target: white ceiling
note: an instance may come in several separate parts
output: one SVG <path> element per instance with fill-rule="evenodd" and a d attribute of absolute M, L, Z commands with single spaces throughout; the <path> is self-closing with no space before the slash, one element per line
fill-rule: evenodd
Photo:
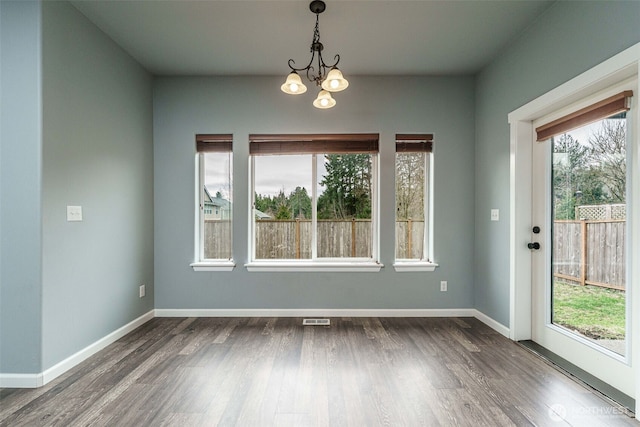
<path fill-rule="evenodd" d="M 173 0 L 169 1 L 84 0 L 71 3 L 153 74 L 161 75 L 286 75 L 289 70 L 286 62 L 293 57 L 298 67 L 306 66 L 310 58 L 310 48 L 316 16 L 309 9 L 307 0 L 272 1 Z M 326 0 L 327 8 L 320 16 L 320 31 L 326 63 L 332 62 L 335 53 L 341 56 L 340 67 L 346 75 L 450 75 L 477 73 L 551 5 L 552 1 L 428 0 L 403 1 L 399 0 Z"/>

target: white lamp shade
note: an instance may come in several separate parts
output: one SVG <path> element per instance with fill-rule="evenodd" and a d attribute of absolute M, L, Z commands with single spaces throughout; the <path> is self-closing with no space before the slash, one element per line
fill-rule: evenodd
<path fill-rule="evenodd" d="M 325 90 L 321 90 L 318 95 L 318 97 L 314 100 L 313 105 L 317 108 L 322 109 L 326 109 L 331 108 L 336 105 L 336 101 L 332 98 L 331 93 Z"/>
<path fill-rule="evenodd" d="M 343 76 L 340 70 L 334 67 L 330 70 L 325 79 L 322 83 L 322 88 L 327 91 L 334 92 L 342 91 L 347 88 L 349 84 L 347 80 Z"/>
<path fill-rule="evenodd" d="M 294 71 L 287 76 L 285 83 L 281 86 L 281 90 L 285 93 L 295 95 L 305 93 L 307 89 L 305 85 L 303 84 L 301 79 L 299 75 Z"/>

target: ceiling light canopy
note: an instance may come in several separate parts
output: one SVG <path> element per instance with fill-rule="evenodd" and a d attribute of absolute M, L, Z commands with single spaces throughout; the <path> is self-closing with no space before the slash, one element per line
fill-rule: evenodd
<path fill-rule="evenodd" d="M 334 58 L 335 63 L 328 65 L 324 62 L 322 55 L 323 46 L 320 41 L 319 24 L 319 14 L 325 10 L 326 6 L 324 2 L 320 0 L 315 0 L 310 3 L 309 8 L 316 16 L 316 21 L 311 50 L 312 56 L 307 66 L 302 68 L 296 68 L 294 59 L 289 59 L 288 64 L 291 71 L 281 89 L 284 93 L 296 95 L 304 93 L 307 89 L 302 80 L 298 72 L 305 72 L 308 80 L 315 83 L 322 88 L 313 104 L 317 108 L 325 109 L 333 107 L 337 102 L 332 97 L 330 92 L 338 92 L 347 88 L 349 84 L 337 67 L 337 65 L 340 60 L 340 56 L 337 53 Z"/>

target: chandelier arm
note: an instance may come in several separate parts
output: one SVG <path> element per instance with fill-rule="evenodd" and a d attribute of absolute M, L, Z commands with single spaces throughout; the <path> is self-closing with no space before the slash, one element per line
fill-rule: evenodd
<path fill-rule="evenodd" d="M 310 82 L 315 82 L 317 85 L 317 77 L 315 77 L 314 78 L 313 73 L 315 70 L 313 66 L 309 65 L 307 68 L 306 72 L 307 78 Z"/>
<path fill-rule="evenodd" d="M 325 65 L 325 67 L 330 68 L 338 67 L 337 66 L 340 60 L 340 55 L 338 54 L 337 53 L 334 57 L 335 62 L 331 65 Z"/>
<path fill-rule="evenodd" d="M 295 61 L 293 59 L 289 59 L 288 64 L 288 65 L 292 71 L 296 71 L 296 72 L 300 71 L 304 71 L 308 70 L 310 64 L 306 67 L 301 68 L 297 68 L 293 65 L 291 64 L 295 64 Z"/>
<path fill-rule="evenodd" d="M 301 68 L 297 68 L 294 66 L 295 62 L 292 58 L 288 60 L 288 65 L 291 70 L 297 72 L 301 71 L 305 71 L 308 73 L 309 69 L 313 69 L 312 64 L 315 58 L 315 53 L 311 59 L 307 66 Z M 332 68 L 337 66 L 340 60 L 340 56 L 338 53 L 334 57 L 335 61 L 332 65 L 327 65 L 323 60 L 321 53 L 319 53 L 319 58 L 320 64 L 322 68 Z"/>
<path fill-rule="evenodd" d="M 340 60 L 340 55 L 336 54 L 334 57 L 335 62 L 333 64 L 329 65 L 325 63 L 323 58 L 321 52 L 319 52 L 318 64 L 320 69 L 317 78 L 315 78 L 316 83 L 320 84 L 323 80 L 324 81 L 328 73 L 327 69 L 331 69 L 337 66 Z"/>

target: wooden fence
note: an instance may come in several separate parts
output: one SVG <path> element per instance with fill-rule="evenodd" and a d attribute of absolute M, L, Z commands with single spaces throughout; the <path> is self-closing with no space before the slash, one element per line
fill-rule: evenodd
<path fill-rule="evenodd" d="M 420 259 L 423 253 L 425 224 L 423 220 L 418 221 L 409 219 L 409 220 L 396 221 L 395 231 L 396 241 L 396 259 Z"/>
<path fill-rule="evenodd" d="M 256 259 L 311 259 L 312 235 L 312 220 L 257 220 L 256 225 Z M 317 243 L 319 257 L 371 257 L 372 239 L 371 219 L 359 220 L 318 220 Z M 396 221 L 396 233 L 398 243 L 395 256 L 400 259 L 407 258 L 419 258 L 423 250 L 424 221 L 408 221 Z M 204 228 L 205 258 L 230 258 L 230 221 L 207 220 Z"/>
<path fill-rule="evenodd" d="M 231 220 L 205 220 L 204 227 L 204 257 L 207 259 L 229 259 L 232 257 L 231 250 L 232 239 L 231 238 Z"/>
<path fill-rule="evenodd" d="M 625 251 L 626 237 L 626 220 L 583 220 L 581 221 L 554 221 L 553 266 L 553 274 L 556 278 L 584 285 L 591 285 L 616 289 L 624 290 L 626 278 L 626 255 Z"/>

